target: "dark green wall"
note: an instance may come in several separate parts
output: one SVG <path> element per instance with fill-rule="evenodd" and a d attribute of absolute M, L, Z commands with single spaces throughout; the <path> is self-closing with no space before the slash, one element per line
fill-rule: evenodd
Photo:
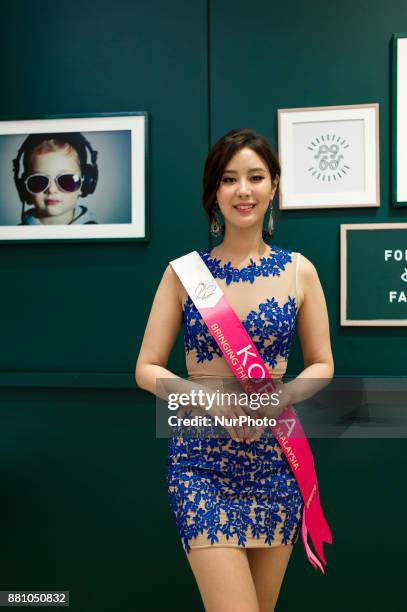
<path fill-rule="evenodd" d="M 32 372 L 49 373 L 49 380 L 61 381 L 59 373 L 75 373 L 71 384 L 88 384 L 90 374 L 119 374 L 123 384 L 132 385 L 134 365 L 153 295 L 168 260 L 197 246 L 207 247 L 207 232 L 200 206 L 201 171 L 208 146 L 207 29 L 207 5 L 203 0 L 192 4 L 184 0 L 143 2 L 70 2 L 68 10 L 52 1 L 36 3 L 25 2 L 6 8 L 2 16 L 2 39 L 7 53 L 1 60 L 3 95 L 0 100 L 0 117 L 46 116 L 51 114 L 113 112 L 143 110 L 150 112 L 151 122 L 150 145 L 151 241 L 147 243 L 0 244 L 0 271 L 3 297 L 0 308 L 3 326 L 0 371 L 28 373 L 23 379 L 33 381 Z M 182 367 L 183 359 L 178 358 L 178 367 Z M 4 382 L 11 379 L 3 374 Z"/>
<path fill-rule="evenodd" d="M 154 292 L 167 261 L 189 250 L 208 246 L 207 233 L 199 202 L 202 166 L 210 143 L 232 127 L 251 126 L 276 141 L 276 108 L 380 102 L 381 204 L 380 210 L 296 211 L 280 214 L 275 243 L 301 251 L 315 263 L 325 289 L 330 316 L 337 375 L 404 375 L 406 329 L 339 328 L 339 223 L 404 220 L 407 212 L 390 206 L 390 39 L 393 32 L 407 31 L 407 6 L 403 0 L 357 2 L 346 0 L 334 6 L 321 1 L 280 3 L 231 1 L 209 2 L 203 0 L 70 2 L 68 7 L 48 1 L 2 6 L 0 72 L 2 83 L 0 118 L 141 110 L 151 113 L 150 151 L 151 241 L 147 243 L 0 244 L 2 350 L 0 354 L 1 426 L 2 549 L 0 589 L 69 589 L 74 612 L 150 610 L 200 610 L 200 600 L 170 515 L 165 488 L 166 441 L 155 439 L 153 398 L 133 387 L 133 369 Z M 312 440 L 326 513 L 336 542 L 328 551 L 328 575 L 324 578 L 307 566 L 301 544 L 297 546 L 289 568 L 278 609 L 286 612 L 301 604 L 303 610 L 403 610 L 404 559 L 404 440 Z M 180 371 L 184 365 L 180 339 L 169 366 Z M 297 344 L 289 367 L 292 373 L 302 367 Z"/>
<path fill-rule="evenodd" d="M 211 98 L 212 138 L 216 139 L 224 132 L 236 126 L 249 125 L 266 134 L 275 144 L 277 139 L 277 108 L 357 104 L 375 102 L 380 104 L 380 127 L 381 209 L 353 209 L 286 211 L 280 213 L 280 219 L 276 227 L 276 241 L 279 245 L 301 251 L 316 265 L 325 290 L 330 317 L 336 375 L 406 375 L 407 369 L 404 361 L 407 328 L 384 329 L 358 328 L 340 328 L 339 245 L 339 225 L 343 223 L 394 222 L 407 220 L 407 209 L 391 208 L 391 102 L 390 98 L 391 56 L 391 34 L 407 31 L 407 4 L 401 0 L 379 1 L 345 0 L 335 5 L 319 0 L 294 0 L 288 3 L 258 2 L 249 11 L 246 3 L 232 0 L 213 3 L 211 24 L 212 42 Z M 290 363 L 291 370 L 296 372 L 302 367 L 297 346 Z"/>

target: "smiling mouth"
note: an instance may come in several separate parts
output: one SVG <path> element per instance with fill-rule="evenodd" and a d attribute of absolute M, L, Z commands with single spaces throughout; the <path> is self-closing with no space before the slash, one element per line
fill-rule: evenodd
<path fill-rule="evenodd" d="M 254 208 L 255 206 L 255 204 L 239 204 L 234 206 L 237 210 L 241 210 L 245 211 L 246 210 L 250 210 Z"/>

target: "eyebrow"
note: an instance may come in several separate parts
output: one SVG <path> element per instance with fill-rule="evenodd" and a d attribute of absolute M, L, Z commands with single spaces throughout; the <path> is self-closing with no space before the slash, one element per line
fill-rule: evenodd
<path fill-rule="evenodd" d="M 265 172 L 267 171 L 263 168 L 252 168 L 248 171 L 250 172 L 261 171 Z M 237 171 L 235 170 L 229 169 L 231 170 L 224 170 L 224 173 L 237 173 Z"/>

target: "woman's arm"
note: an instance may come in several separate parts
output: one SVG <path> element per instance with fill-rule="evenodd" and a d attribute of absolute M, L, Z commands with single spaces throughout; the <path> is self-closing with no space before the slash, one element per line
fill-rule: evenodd
<path fill-rule="evenodd" d="M 136 365 L 135 378 L 138 385 L 167 402 L 171 393 L 178 394 L 196 392 L 200 390 L 213 394 L 213 390 L 195 381 L 186 380 L 178 376 L 166 368 L 169 356 L 182 322 L 182 286 L 172 267 L 168 266 L 165 271 L 155 296 L 145 331 L 143 340 Z M 246 412 L 239 406 L 221 406 L 212 406 L 211 414 L 230 416 L 244 416 Z M 236 441 L 246 435 L 245 429 L 239 434 L 233 426 L 225 428 Z M 198 404 L 200 408 L 205 408 L 205 400 L 202 405 Z"/>
<path fill-rule="evenodd" d="M 155 295 L 136 364 L 135 377 L 137 384 L 142 388 L 156 394 L 156 378 L 178 378 L 166 368 L 169 356 L 180 328 L 182 317 L 182 307 L 179 284 L 175 273 L 169 264 L 164 273 Z"/>
<path fill-rule="evenodd" d="M 301 256 L 298 273 L 298 294 L 299 310 L 297 316 L 297 329 L 303 353 L 304 369 L 294 380 L 284 385 L 282 390 L 281 399 L 284 406 L 297 403 L 310 397 L 326 386 L 333 377 L 334 369 L 330 338 L 328 314 L 323 290 L 316 270 L 313 264 L 303 256 Z"/>
<path fill-rule="evenodd" d="M 301 256 L 298 275 L 298 288 L 300 304 L 297 320 L 297 329 L 301 344 L 305 368 L 298 377 L 305 378 L 322 378 L 331 379 L 334 372 L 334 366 L 330 340 L 329 321 L 326 303 L 322 287 L 315 267 L 309 260 Z"/>
<path fill-rule="evenodd" d="M 142 388 L 166 400 L 169 392 L 173 391 L 179 393 L 188 391 L 192 385 L 166 368 L 169 356 L 182 322 L 182 301 L 181 284 L 172 267 L 168 265 L 164 273 L 155 295 L 136 365 L 135 374 L 136 383 Z M 165 392 L 162 383 L 157 385 L 157 380 L 166 379 Z"/>

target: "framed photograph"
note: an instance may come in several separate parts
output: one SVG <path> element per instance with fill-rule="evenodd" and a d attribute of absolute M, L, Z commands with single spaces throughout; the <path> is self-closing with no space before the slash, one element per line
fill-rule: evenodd
<path fill-rule="evenodd" d="M 379 104 L 373 103 L 361 105 L 278 109 L 278 140 L 279 154 L 282 171 L 280 186 L 280 208 L 284 210 L 318 208 L 363 207 L 376 207 L 380 206 L 379 163 Z"/>
<path fill-rule="evenodd" d="M 374 224 L 342 224 L 340 230 L 341 260 L 341 326 L 407 326 L 407 223 L 376 223 Z"/>
<path fill-rule="evenodd" d="M 148 189 L 148 112 L 135 112 L 76 116 L 71 116 L 0 121 L 0 183 L 2 187 L 0 207 L 0 241 L 95 240 L 148 240 L 147 213 Z"/>
<path fill-rule="evenodd" d="M 392 197 L 393 205 L 399 207 L 407 206 L 407 175 L 406 171 L 407 157 L 407 34 L 394 34 L 392 38 Z"/>

